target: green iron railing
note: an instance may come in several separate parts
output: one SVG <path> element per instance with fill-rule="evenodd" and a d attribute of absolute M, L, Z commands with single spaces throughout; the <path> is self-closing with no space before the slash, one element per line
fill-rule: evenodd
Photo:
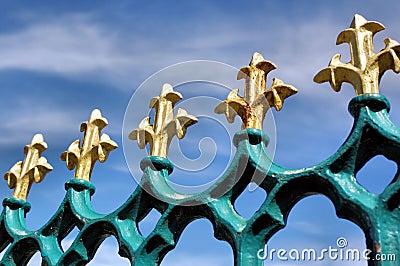
<path fill-rule="evenodd" d="M 129 136 L 144 148 L 150 142 L 152 155 L 141 160 L 143 175 L 140 184 L 125 203 L 115 211 L 106 215 L 97 213 L 92 207 L 91 198 L 96 188 L 89 180 L 96 159 L 105 162 L 109 152 L 117 146 L 106 134 L 100 136 L 100 131 L 108 123 L 96 109 L 89 120 L 81 126 L 85 134 L 82 144 L 76 140 L 62 156 L 70 170 L 76 167 L 75 177 L 65 184 L 66 195 L 59 208 L 47 224 L 37 231 L 30 231 L 26 226 L 26 216 L 31 206 L 25 199 L 33 182 L 39 182 L 51 167 L 40 153 L 48 146 L 38 134 L 25 149 L 26 159 L 16 164 L 5 176 L 10 186 L 16 188 L 13 196 L 2 201 L 4 208 L 0 218 L 0 250 L 6 249 L 0 265 L 25 265 L 38 250 L 42 254 L 42 265 L 83 265 L 91 260 L 104 239 L 112 235 L 116 237 L 119 245 L 119 254 L 129 259 L 132 265 L 159 265 L 166 254 L 174 248 L 186 226 L 194 220 L 201 218 L 207 218 L 213 225 L 216 239 L 228 242 L 233 250 L 235 265 L 260 265 L 264 263 L 257 254 L 275 233 L 284 227 L 291 208 L 302 198 L 315 194 L 325 195 L 332 201 L 339 217 L 352 221 L 362 229 L 366 236 L 367 248 L 372 251 L 371 256 L 381 253 L 394 253 L 399 258 L 400 244 L 399 232 L 400 224 L 400 184 L 396 177 L 379 196 L 369 192 L 356 181 L 355 175 L 373 156 L 382 155 L 400 165 L 400 130 L 389 118 L 389 101 L 377 91 L 379 80 L 386 69 L 400 70 L 399 45 L 391 40 L 386 41 L 386 48 L 377 54 L 373 54 L 373 49 L 361 45 L 372 45 L 372 35 L 380 29 L 380 24 L 366 21 L 357 14 L 350 28 L 339 35 L 338 42 L 349 42 L 352 47 L 352 61 L 346 64 L 338 62 L 338 55 L 333 58 L 328 68 L 321 71 L 314 79 L 318 82 L 329 81 L 335 90 L 339 90 L 342 82 L 352 83 L 358 95 L 350 101 L 349 111 L 354 118 L 354 125 L 348 138 L 335 154 L 326 160 L 312 167 L 293 170 L 282 167 L 272 162 L 265 151 L 269 138 L 259 127 L 269 104 L 280 110 L 284 99 L 297 91 L 293 87 L 276 80 L 270 90 L 265 90 L 265 75 L 275 67 L 256 53 L 249 67 L 241 70 L 246 76 L 245 98 L 240 98 L 233 92 L 215 111 L 227 114 L 228 120 L 238 113 L 243 119 L 243 130 L 235 134 L 233 141 L 238 150 L 229 168 L 215 184 L 205 191 L 197 194 L 181 194 L 170 187 L 167 180 L 174 167 L 166 157 L 170 138 L 176 134 L 180 139 L 185 135 L 187 127 L 197 120 L 182 110 L 171 120 L 174 127 L 160 126 L 166 121 L 165 110 L 172 110 L 173 104 L 181 97 L 167 85 L 152 104 L 156 109 L 155 125 L 151 126 L 147 119 Z M 257 212 L 248 220 L 236 213 L 234 202 L 251 181 L 255 181 L 267 193 L 267 197 Z M 154 230 L 145 238 L 138 230 L 138 224 L 154 208 L 162 214 Z M 79 228 L 79 233 L 70 247 L 66 251 L 61 248 L 61 242 L 75 227 Z M 395 261 L 384 261 L 370 260 L 368 265 L 397 265 Z M 268 105 L 262 103 L 257 97 L 265 99 Z"/>

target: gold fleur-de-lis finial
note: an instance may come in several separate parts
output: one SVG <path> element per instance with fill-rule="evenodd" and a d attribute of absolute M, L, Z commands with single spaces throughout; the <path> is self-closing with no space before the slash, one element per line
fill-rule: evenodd
<path fill-rule="evenodd" d="M 150 117 L 145 117 L 140 123 L 137 129 L 133 130 L 129 135 L 129 139 L 137 141 L 139 148 L 144 149 L 149 142 L 150 146 L 150 156 L 161 156 L 167 159 L 167 155 L 170 143 L 175 134 L 181 140 L 185 135 L 188 127 L 198 122 L 197 118 L 192 115 L 190 115 L 183 109 L 179 108 L 175 117 L 173 113 L 174 105 L 177 102 L 182 99 L 182 95 L 174 90 L 170 84 L 164 84 L 161 90 L 160 95 L 151 99 L 149 108 L 155 108 L 154 124 L 150 125 Z"/>
<path fill-rule="evenodd" d="M 68 150 L 61 154 L 61 160 L 65 161 L 68 169 L 71 170 L 76 167 L 76 169 L 74 177 L 83 179 L 90 181 L 91 174 L 96 161 L 98 160 L 102 163 L 105 162 L 108 157 L 109 152 L 117 148 L 118 146 L 115 142 L 111 140 L 109 136 L 105 133 L 100 136 L 101 131 L 108 123 L 107 119 L 103 117 L 98 109 L 92 111 L 89 121 L 83 122 L 81 125 L 80 131 L 85 133 L 84 134 L 82 145 L 80 145 L 80 140 L 76 140 L 69 146 Z"/>
<path fill-rule="evenodd" d="M 36 134 L 32 139 L 31 143 L 25 146 L 24 151 L 25 155 L 24 161 L 19 161 L 4 175 L 4 179 L 8 181 L 9 188 L 14 188 L 13 197 L 19 199 L 26 200 L 33 182 L 37 183 L 41 182 L 47 173 L 53 169 L 51 165 L 47 162 L 46 158 L 41 156 L 41 154 L 46 148 L 47 150 L 47 145 L 43 138 L 42 134 Z"/>
<path fill-rule="evenodd" d="M 268 109 L 272 106 L 278 111 L 281 110 L 284 100 L 288 97 L 298 92 L 297 89 L 290 85 L 285 84 L 280 80 L 275 78 L 271 87 L 266 91 L 266 76 L 271 70 L 276 69 L 275 64 L 270 61 L 265 60 L 262 55 L 256 52 L 251 59 L 249 66 L 244 67 L 238 72 L 237 79 L 245 78 L 244 98 L 238 96 L 238 89 L 231 91 L 223 102 L 216 106 L 214 111 L 219 114 L 225 114 L 229 122 L 233 123 L 236 115 L 240 116 L 242 120 L 242 128 L 251 128 L 262 129 L 263 120 Z"/>
<path fill-rule="evenodd" d="M 343 82 L 348 82 L 353 86 L 357 95 L 372 93 L 379 93 L 379 81 L 386 70 L 391 69 L 398 74 L 400 70 L 400 58 L 399 60 L 400 47 L 399 43 L 389 38 L 385 39 L 385 48 L 378 53 L 374 53 L 373 38 L 376 33 L 384 29 L 384 26 L 378 22 L 368 21 L 363 17 L 356 14 L 349 28 L 343 31 L 338 35 L 336 44 L 349 43 L 350 47 L 351 61 L 343 64 L 340 60 L 340 54 L 334 55 L 330 62 L 328 67 L 322 70 L 313 78 L 316 83 L 330 82 L 331 87 L 336 91 L 340 91 Z"/>

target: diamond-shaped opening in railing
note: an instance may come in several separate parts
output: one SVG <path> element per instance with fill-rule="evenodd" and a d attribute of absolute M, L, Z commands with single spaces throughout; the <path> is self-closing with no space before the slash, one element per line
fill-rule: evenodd
<path fill-rule="evenodd" d="M 161 266 L 174 265 L 205 265 L 209 266 L 220 265 L 233 265 L 233 250 L 227 242 L 215 239 L 213 235 L 213 228 L 211 222 L 206 219 L 201 219 L 192 222 L 185 228 L 175 248 L 167 254 L 160 264 Z"/>
<path fill-rule="evenodd" d="M 251 218 L 259 209 L 264 202 L 267 196 L 267 194 L 265 190 L 259 187 L 253 182 L 251 182 L 235 201 L 234 206 L 235 210 L 244 218 L 247 219 Z"/>
<path fill-rule="evenodd" d="M 41 254 L 40 252 L 36 252 L 31 258 L 27 264 L 27 266 L 34 266 L 41 265 L 42 257 L 41 259 Z"/>
<path fill-rule="evenodd" d="M 347 220 L 338 218 L 336 214 L 335 208 L 330 200 L 324 196 L 320 195 L 314 195 L 303 199 L 294 206 L 289 214 L 285 228 L 277 232 L 266 244 L 263 249 L 259 254 L 260 258 L 268 265 L 307 265 L 357 266 L 368 265 L 368 260 L 364 259 L 363 255 L 366 249 L 366 240 L 363 231 L 355 224 Z M 278 257 L 278 250 L 283 249 L 283 251 L 279 251 L 282 256 Z"/>
<path fill-rule="evenodd" d="M 86 265 L 119 265 L 117 266 L 131 265 L 129 260 L 126 258 L 122 257 L 118 254 L 119 248 L 118 243 L 115 237 L 111 236 L 104 240 L 96 252 L 94 258 Z"/>
<path fill-rule="evenodd" d="M 156 209 L 152 209 L 146 216 L 145 218 L 141 220 L 138 224 L 138 229 L 141 234 L 143 237 L 147 237 L 155 228 L 161 216 L 160 211 L 159 213 Z"/>
<path fill-rule="evenodd" d="M 68 250 L 74 241 L 77 236 L 80 232 L 78 228 L 75 226 L 67 236 L 62 239 L 61 244 L 61 246 L 63 250 L 64 251 Z"/>
<path fill-rule="evenodd" d="M 397 164 L 381 155 L 379 155 L 374 157 L 370 160 L 360 169 L 356 175 L 357 182 L 370 192 L 373 193 L 378 194 L 382 193 L 387 186 L 392 182 L 395 177 L 398 170 Z"/>

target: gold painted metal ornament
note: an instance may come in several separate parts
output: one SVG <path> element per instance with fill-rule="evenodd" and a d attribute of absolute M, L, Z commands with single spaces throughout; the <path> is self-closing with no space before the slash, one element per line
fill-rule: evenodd
<path fill-rule="evenodd" d="M 140 123 L 137 129 L 133 130 L 129 135 L 129 139 L 137 141 L 139 148 L 144 149 L 149 142 L 150 146 L 150 156 L 161 156 L 167 159 L 167 155 L 170 143 L 175 134 L 181 140 L 185 135 L 188 127 L 198 122 L 196 117 L 187 113 L 184 109 L 178 108 L 175 118 L 173 112 L 175 103 L 182 99 L 182 95 L 174 90 L 170 84 L 164 84 L 161 90 L 160 95 L 151 99 L 149 107 L 155 109 L 154 125 L 150 125 L 150 117 L 145 117 Z"/>
<path fill-rule="evenodd" d="M 332 88 L 336 91 L 340 91 L 343 82 L 347 82 L 353 85 L 357 95 L 372 93 L 379 93 L 379 82 L 385 71 L 391 69 L 396 73 L 400 73 L 400 61 L 399 57 L 400 51 L 400 45 L 398 42 L 388 38 L 384 40 L 386 47 L 377 53 L 374 53 L 373 38 L 376 33 L 384 29 L 384 26 L 378 22 L 368 21 L 363 17 L 356 14 L 349 28 L 343 31 L 338 35 L 336 44 L 349 43 L 351 59 L 347 64 L 340 61 L 340 54 L 334 55 L 330 62 L 328 67 L 320 71 L 314 78 L 314 82 L 321 83 L 329 81 Z"/>
<path fill-rule="evenodd" d="M 39 183 L 44 179 L 45 175 L 53 169 L 51 165 L 47 162 L 46 158 L 41 156 L 41 153 L 47 148 L 47 144 L 44 140 L 42 134 L 36 134 L 32 139 L 31 143 L 25 146 L 24 151 L 26 155 L 24 161 L 19 161 L 4 175 L 4 179 L 8 181 L 8 186 L 15 189 L 14 190 L 12 197 L 19 199 L 26 200 L 30 190 L 33 182 Z"/>
<path fill-rule="evenodd" d="M 80 131 L 85 133 L 84 134 L 82 145 L 80 145 L 80 140 L 76 140 L 67 148 L 69 149 L 61 154 L 61 160 L 65 161 L 68 169 L 71 170 L 76 167 L 76 169 L 74 177 L 83 179 L 90 181 L 91 174 L 96 161 L 98 160 L 102 163 L 105 162 L 108 157 L 109 152 L 117 148 L 118 146 L 115 142 L 111 140 L 109 136 L 105 133 L 100 136 L 101 131 L 108 123 L 107 119 L 103 117 L 98 109 L 92 111 L 89 121 L 83 122 L 81 125 Z"/>
<path fill-rule="evenodd" d="M 270 61 L 265 60 L 262 55 L 256 52 L 254 53 L 249 65 L 241 69 L 237 75 L 237 79 L 245 79 L 244 97 L 237 96 L 239 89 L 231 91 L 223 102 L 217 105 L 214 111 L 218 114 L 225 114 L 228 122 L 233 123 L 236 115 L 240 116 L 242 120 L 242 129 L 251 128 L 262 129 L 263 120 L 268 109 L 272 106 L 278 111 L 281 110 L 285 99 L 298 92 L 297 89 L 290 85 L 284 84 L 281 80 L 274 78 L 272 86 L 266 91 L 266 75 L 272 70 L 276 69 L 275 64 Z"/>

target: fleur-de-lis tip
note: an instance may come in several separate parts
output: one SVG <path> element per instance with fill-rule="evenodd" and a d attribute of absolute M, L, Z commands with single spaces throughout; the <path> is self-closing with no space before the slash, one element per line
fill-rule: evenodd
<path fill-rule="evenodd" d="M 68 147 L 67 151 L 63 152 L 60 157 L 60 159 L 66 162 L 67 169 L 72 170 L 76 168 L 74 177 L 90 181 L 92 170 L 97 160 L 103 163 L 108 157 L 109 152 L 117 148 L 119 146 L 106 134 L 101 135 L 101 131 L 108 123 L 107 119 L 103 117 L 99 109 L 94 109 L 91 113 L 89 120 L 81 124 L 81 131 L 85 132 L 82 141 L 76 140 Z"/>
<path fill-rule="evenodd" d="M 350 25 L 350 28 L 356 29 L 360 28 L 364 28 L 366 30 L 370 31 L 374 34 L 380 31 L 385 29 L 385 28 L 381 23 L 374 21 L 368 21 L 362 16 L 356 13 Z"/>
<path fill-rule="evenodd" d="M 251 70 L 252 66 L 262 70 L 267 74 L 271 71 L 275 69 L 276 69 L 276 65 L 272 62 L 268 60 L 265 60 L 261 53 L 255 52 L 252 57 L 251 62 L 250 60 L 249 66 L 242 67 L 238 73 L 237 76 L 237 80 L 243 79 L 249 77 Z"/>

